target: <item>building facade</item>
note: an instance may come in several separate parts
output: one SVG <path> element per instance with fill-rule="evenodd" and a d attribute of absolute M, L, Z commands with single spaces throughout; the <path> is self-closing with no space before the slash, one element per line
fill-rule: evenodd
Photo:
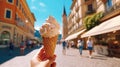
<path fill-rule="evenodd" d="M 94 13 L 95 13 L 95 8 L 96 10 L 95 4 L 96 6 L 95 2 L 92 2 L 92 0 L 87 0 L 89 1 L 85 0 L 73 0 L 73 2 L 71 6 L 71 12 L 68 18 L 69 18 L 69 23 L 68 28 L 69 30 L 69 34 L 72 34 L 81 30 L 84 29 L 84 22 L 83 22 L 85 17 L 88 15 L 90 15 Z"/>
<path fill-rule="evenodd" d="M 0 10 L 0 45 L 3 46 L 1 45 L 7 46 L 8 42 L 11 40 L 14 42 L 15 46 L 19 46 L 19 45 L 22 40 L 26 41 L 25 40 L 34 38 L 34 23 L 36 19 L 35 18 L 33 12 L 32 14 L 27 4 L 26 0 L 0 0 L 0 5 L 1 3 Z"/>
<path fill-rule="evenodd" d="M 73 1 L 70 10 L 71 8 L 71 11 L 68 17 L 68 36 L 67 34 L 68 38 L 67 36 L 66 40 L 72 40 L 76 43 L 74 44 L 77 45 L 77 40 L 81 38 L 80 35 L 85 32 L 84 22 L 83 22 L 85 17 L 88 15 L 93 15 L 91 14 L 95 13 L 96 5 L 95 1 L 91 0 L 71 0 Z"/>
<path fill-rule="evenodd" d="M 104 13 L 104 17 L 100 19 L 100 24 L 92 29 L 88 31 L 84 34 L 83 33 L 82 38 L 87 38 L 88 36 L 92 36 L 94 40 L 94 44 L 96 47 L 96 52 L 100 54 L 112 56 L 120 57 L 120 27 L 119 29 L 120 25 L 120 19 L 119 21 L 120 15 L 120 0 L 96 0 L 97 8 L 96 7 L 96 12 L 98 12 L 102 11 Z"/>

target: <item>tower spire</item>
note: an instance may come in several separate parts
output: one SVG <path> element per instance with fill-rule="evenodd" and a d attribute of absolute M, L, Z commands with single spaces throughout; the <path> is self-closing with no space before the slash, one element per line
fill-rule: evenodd
<path fill-rule="evenodd" d="M 65 7 L 64 5 L 63 14 L 64 15 L 66 15 L 67 16 Z"/>

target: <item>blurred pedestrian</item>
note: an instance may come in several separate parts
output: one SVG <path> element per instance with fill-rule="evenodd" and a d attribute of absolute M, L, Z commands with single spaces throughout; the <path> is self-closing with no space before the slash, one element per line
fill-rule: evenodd
<path fill-rule="evenodd" d="M 74 41 L 71 41 L 71 47 L 75 47 Z"/>
<path fill-rule="evenodd" d="M 12 55 L 14 50 L 14 45 L 12 40 L 10 40 L 9 45 L 9 55 Z"/>
<path fill-rule="evenodd" d="M 67 44 L 65 40 L 62 42 L 63 51 L 62 49 L 62 51 L 63 55 L 66 55 L 66 50 Z"/>
<path fill-rule="evenodd" d="M 82 56 L 82 52 L 84 43 L 82 39 L 78 40 L 78 45 L 80 56 Z"/>
<path fill-rule="evenodd" d="M 29 48 L 29 40 L 24 41 L 26 42 L 26 47 Z"/>
<path fill-rule="evenodd" d="M 34 48 L 35 44 L 36 43 L 32 42 L 31 47 L 32 48 Z"/>
<path fill-rule="evenodd" d="M 71 44 L 72 45 L 70 41 L 68 42 L 69 48 L 71 48 Z"/>
<path fill-rule="evenodd" d="M 69 41 L 66 41 L 67 45 L 67 49 L 71 48 L 70 47 Z"/>
<path fill-rule="evenodd" d="M 28 41 L 29 46 L 27 47 L 31 48 L 32 42 L 33 41 L 29 40 Z"/>
<path fill-rule="evenodd" d="M 87 43 L 87 47 L 89 51 L 89 58 L 93 58 L 92 57 L 93 45 L 93 43 L 91 37 L 88 37 Z"/>
<path fill-rule="evenodd" d="M 23 41 L 21 41 L 20 46 L 20 54 L 23 55 L 24 54 L 25 46 L 25 42 Z"/>

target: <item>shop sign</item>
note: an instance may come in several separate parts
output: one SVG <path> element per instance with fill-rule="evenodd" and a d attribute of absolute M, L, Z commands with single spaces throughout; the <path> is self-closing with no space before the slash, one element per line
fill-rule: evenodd
<path fill-rule="evenodd" d="M 3 25 L 2 28 L 9 29 L 11 29 L 11 27 L 6 25 Z"/>
<path fill-rule="evenodd" d="M 17 25 L 20 26 L 24 27 L 25 23 L 24 25 L 24 22 L 19 22 L 18 20 Z"/>

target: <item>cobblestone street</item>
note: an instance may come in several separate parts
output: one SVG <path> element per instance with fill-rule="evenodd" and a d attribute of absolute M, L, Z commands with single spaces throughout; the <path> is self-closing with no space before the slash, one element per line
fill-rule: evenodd
<path fill-rule="evenodd" d="M 57 55 L 57 60 L 56 58 L 57 66 L 58 67 L 119 67 L 120 65 L 120 59 L 116 58 L 109 57 L 98 55 L 94 53 L 93 57 L 92 59 L 88 58 L 88 54 L 87 50 L 85 50 L 83 51 L 83 55 L 81 58 L 77 49 L 72 49 L 74 48 L 67 49 L 67 54 L 65 55 L 62 54 L 62 49 L 61 45 L 57 45 L 56 52 L 55 52 Z M 33 56 L 38 50 L 39 49 L 36 49 L 23 56 L 16 56 L 13 58 L 12 58 L 9 60 L 1 64 L 0 67 L 16 67 L 17 64 L 17 67 L 30 67 L 30 60 Z"/>

